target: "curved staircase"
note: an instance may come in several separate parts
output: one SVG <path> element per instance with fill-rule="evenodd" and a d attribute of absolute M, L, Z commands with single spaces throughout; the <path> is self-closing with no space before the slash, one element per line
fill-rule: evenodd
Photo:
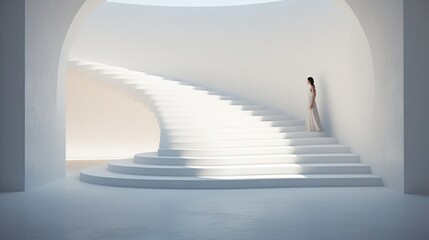
<path fill-rule="evenodd" d="M 85 169 L 80 172 L 81 180 L 90 183 L 113 186 L 152 188 L 253 188 L 286 187 L 382 186 L 382 178 L 371 174 L 369 166 L 361 163 L 359 156 L 351 153 L 349 147 L 337 144 L 336 138 L 326 136 L 323 132 L 304 132 L 304 121 L 294 119 L 285 113 L 273 110 L 258 104 L 189 84 L 122 68 L 86 61 L 70 61 L 70 66 L 82 71 L 97 75 L 98 79 L 125 89 L 135 96 L 149 103 L 160 124 L 161 134 L 158 152 L 136 154 L 133 159 L 112 161 L 106 166 L 99 166 Z"/>

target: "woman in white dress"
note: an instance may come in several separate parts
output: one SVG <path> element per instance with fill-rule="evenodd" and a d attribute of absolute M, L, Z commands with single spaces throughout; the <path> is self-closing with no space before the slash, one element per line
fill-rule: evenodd
<path fill-rule="evenodd" d="M 307 84 L 311 85 L 310 86 L 308 96 L 309 96 L 308 105 L 308 111 L 307 120 L 305 126 L 306 131 L 319 131 L 317 132 L 323 131 L 322 125 L 321 124 L 317 107 L 315 99 L 316 97 L 316 89 L 314 84 L 314 80 L 312 77 L 308 77 L 307 80 Z"/>

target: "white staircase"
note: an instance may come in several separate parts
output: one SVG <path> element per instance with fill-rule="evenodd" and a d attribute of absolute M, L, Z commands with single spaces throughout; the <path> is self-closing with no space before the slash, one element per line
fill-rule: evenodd
<path fill-rule="evenodd" d="M 159 122 L 161 129 L 161 138 L 158 152 L 136 154 L 133 159 L 112 161 L 108 165 L 89 168 L 82 170 L 80 176 L 81 180 L 90 183 L 113 186 L 152 188 L 251 188 L 286 187 L 382 186 L 382 178 L 372 175 L 369 166 L 361 163 L 359 156 L 351 153 L 349 147 L 337 144 L 336 138 L 325 136 L 324 132 L 304 132 L 304 121 L 293 119 L 285 113 L 269 109 L 264 106 L 189 84 L 122 68 L 86 61 L 70 61 L 70 66 L 92 74 L 97 74 L 97 78 L 127 90 L 134 96 L 148 102 Z"/>

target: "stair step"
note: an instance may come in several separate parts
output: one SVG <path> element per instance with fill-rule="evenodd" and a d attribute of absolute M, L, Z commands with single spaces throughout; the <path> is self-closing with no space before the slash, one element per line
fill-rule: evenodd
<path fill-rule="evenodd" d="M 382 182 L 381 178 L 370 174 L 296 174 L 274 175 L 227 176 L 199 177 L 179 177 L 157 176 L 151 176 L 124 174 L 109 172 L 105 165 L 83 169 L 80 174 L 80 179 L 85 182 L 102 185 L 122 187 L 151 188 L 180 189 L 220 189 L 265 188 L 305 187 L 344 187 L 381 186 Z"/>
<path fill-rule="evenodd" d="M 190 112 L 176 113 L 168 112 L 157 110 L 157 115 L 164 120 L 162 122 L 174 122 L 178 123 L 183 122 L 204 122 L 215 119 L 219 118 L 219 116 L 225 116 L 222 121 L 240 122 L 252 121 L 250 122 L 260 121 L 283 120 L 291 118 L 285 115 L 276 113 L 273 111 L 222 111 L 202 112 Z"/>
<path fill-rule="evenodd" d="M 285 127 L 248 127 L 226 128 L 218 128 L 192 129 L 166 129 L 162 128 L 161 131 L 166 132 L 170 136 L 185 136 L 204 135 L 208 135 L 231 134 L 237 134 L 241 133 L 245 134 L 256 133 L 275 133 L 296 132 L 303 131 L 305 126 L 287 126 Z"/>
<path fill-rule="evenodd" d="M 186 135 L 188 136 L 180 135 L 175 135 L 169 136 L 162 133 L 160 139 L 164 142 L 176 142 L 180 141 L 193 142 L 218 141 L 239 140 L 247 140 L 251 139 L 251 140 L 274 139 L 282 139 L 303 138 L 307 138 L 324 137 L 326 133 L 320 132 L 288 132 L 286 133 L 254 133 L 248 134 L 244 133 L 211 135 L 196 136 Z"/>
<path fill-rule="evenodd" d="M 208 89 L 201 87 L 191 85 L 187 85 L 180 82 L 160 80 L 158 79 L 149 78 L 145 76 L 131 76 L 131 78 L 124 76 L 112 76 L 109 80 L 116 83 L 127 85 L 135 89 L 161 90 L 165 89 L 166 90 L 174 90 L 178 91 L 185 90 L 185 91 L 192 90 L 208 90 Z"/>
<path fill-rule="evenodd" d="M 224 128 L 247 127 L 276 127 L 299 126 L 303 126 L 305 122 L 301 120 L 283 120 L 279 121 L 267 121 L 235 122 L 228 121 L 204 122 L 194 123 L 186 122 L 180 123 L 164 122 L 162 128 L 165 129 L 199 129 L 219 127 Z"/>
<path fill-rule="evenodd" d="M 178 113 L 182 111 L 187 112 L 189 112 L 199 110 L 207 111 L 208 109 L 218 111 L 225 111 L 225 109 L 229 111 L 244 111 L 263 110 L 267 110 L 266 106 L 252 104 L 242 105 L 237 104 L 233 105 L 224 103 L 212 104 L 208 106 L 203 103 L 199 103 L 201 104 L 188 104 L 190 105 L 180 104 L 173 105 L 159 104 L 155 105 L 159 111 L 162 111 Z M 277 111 L 278 114 L 281 111 Z"/>
<path fill-rule="evenodd" d="M 312 153 L 349 153 L 350 151 L 349 146 L 339 145 L 309 145 L 307 146 L 290 146 L 268 147 L 237 148 L 228 148 L 206 149 L 164 149 L 160 148 L 158 151 L 158 155 L 165 156 L 181 156 L 185 157 L 187 156 L 191 157 L 220 156 L 254 155 L 284 154 Z"/>
<path fill-rule="evenodd" d="M 276 146 L 294 146 L 309 145 L 332 144 L 336 144 L 337 140 L 334 138 L 320 137 L 322 138 L 314 138 L 292 139 L 276 139 L 254 140 L 232 140 L 228 141 L 196 142 L 186 142 L 180 141 L 174 142 L 170 141 L 162 142 L 161 140 L 159 147 L 162 148 L 226 148 L 249 147 Z"/>
<path fill-rule="evenodd" d="M 218 92 L 210 90 L 196 89 L 190 90 L 192 89 L 180 88 L 166 88 L 168 87 L 160 88 L 146 88 L 146 86 L 142 84 L 130 84 L 129 86 L 137 91 L 142 94 L 149 95 L 163 96 L 170 97 L 174 97 L 197 98 L 203 98 L 212 96 L 227 97 L 231 97 L 228 95 L 224 95 Z"/>
<path fill-rule="evenodd" d="M 163 97 L 164 98 L 158 98 L 152 97 L 153 105 L 156 106 L 158 105 L 163 106 L 169 106 L 173 107 L 178 106 L 200 106 L 202 105 L 208 107 L 212 105 L 229 105 L 233 106 L 238 105 L 238 106 L 245 105 L 249 105 L 253 104 L 251 102 L 246 100 L 232 99 L 205 99 L 197 101 L 193 99 L 184 99 L 174 100 Z"/>
<path fill-rule="evenodd" d="M 360 163 L 360 158 L 358 155 L 349 153 L 336 153 L 314 154 L 276 154 L 262 156 L 254 155 L 233 156 L 211 157 L 188 157 L 166 156 L 158 156 L 157 152 L 152 152 L 150 153 L 142 153 L 134 155 L 134 162 L 143 164 L 166 165 L 177 165 L 181 166 L 194 165 L 204 166 L 217 165 L 235 165 L 256 164 L 262 161 L 267 164 L 304 163 Z"/>
<path fill-rule="evenodd" d="M 161 113 L 162 116 L 178 117 L 187 116 L 193 117 L 198 116 L 204 116 L 219 117 L 220 114 L 228 114 L 227 117 L 234 116 L 262 116 L 281 115 L 284 117 L 290 117 L 283 114 L 281 111 L 265 109 L 240 109 L 242 110 L 236 109 L 230 109 L 223 107 L 224 108 L 214 107 L 209 108 L 205 108 L 191 108 L 187 109 L 167 110 L 161 108 L 157 108 L 157 111 Z"/>
<path fill-rule="evenodd" d="M 235 165 L 199 166 L 184 166 L 152 165 L 146 165 L 135 163 L 131 160 L 117 160 L 109 163 L 108 170 L 112 172 L 127 174 L 145 175 L 152 176 L 202 176 L 206 177 L 215 176 L 231 176 L 254 175 L 271 175 L 294 174 L 369 174 L 370 170 L 369 166 L 359 163 L 334 163 L 329 164 L 325 163 L 321 164 L 264 164 L 261 160 L 261 163 L 253 165 Z"/>
<path fill-rule="evenodd" d="M 205 123 L 209 121 L 213 121 L 214 118 L 219 118 L 219 114 L 205 114 L 192 116 L 188 115 L 189 116 L 183 115 L 184 116 L 178 115 L 165 115 L 161 113 L 157 115 L 161 117 L 160 121 L 167 124 L 171 123 L 180 124 L 196 124 Z M 227 122 L 229 121 L 238 123 L 241 121 L 245 123 L 247 122 L 264 121 L 281 121 L 291 119 L 285 115 L 275 115 L 257 116 L 249 114 L 241 113 L 242 114 L 230 115 L 225 116 L 225 118 L 217 120 L 219 122 Z"/>
<path fill-rule="evenodd" d="M 151 94 L 147 94 L 149 98 L 156 100 L 161 100 L 180 101 L 195 101 L 195 96 L 187 96 L 186 94 L 176 95 L 163 95 Z M 237 100 L 237 98 L 233 96 L 223 95 L 205 95 L 203 99 L 200 100 L 204 100 L 208 101 L 212 100 Z"/>

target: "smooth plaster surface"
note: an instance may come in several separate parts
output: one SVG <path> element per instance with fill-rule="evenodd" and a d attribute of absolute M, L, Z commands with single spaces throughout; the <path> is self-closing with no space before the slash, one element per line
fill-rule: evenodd
<path fill-rule="evenodd" d="M 24 171 L 25 161 L 24 148 L 25 134 L 24 130 L 25 102 L 24 92 L 25 78 L 25 41 L 25 0 L 6 0 L 0 2 L 0 191 L 19 191 L 24 189 L 25 180 Z"/>
<path fill-rule="evenodd" d="M 410 193 L 429 193 L 429 159 L 428 155 L 429 143 L 427 139 L 429 135 L 429 128 L 428 124 L 429 114 L 429 108 L 427 105 L 427 98 L 429 87 L 429 70 L 428 66 L 429 60 L 429 49 L 427 45 L 429 41 L 429 16 L 427 13 L 429 10 L 429 1 L 423 0 L 408 0 L 404 2 L 404 11 L 405 15 L 404 22 L 405 36 L 404 43 L 405 59 L 404 57 L 405 69 L 404 83 L 405 125 L 405 170 L 405 192 Z"/>
<path fill-rule="evenodd" d="M 66 160 L 75 159 L 98 159 L 129 158 L 140 152 L 155 152 L 158 150 L 160 137 L 160 129 L 157 120 L 154 115 L 149 109 L 146 102 L 136 98 L 129 92 L 125 91 L 118 86 L 113 85 L 102 79 L 98 76 L 73 68 L 69 68 L 67 72 L 67 107 L 66 111 L 67 115 L 66 128 Z"/>
<path fill-rule="evenodd" d="M 21 193 L 0 193 L 0 239 L 16 240 L 33 239 L 93 239 L 107 240 L 120 239 L 178 239 L 221 239 L 272 240 L 276 239 L 325 240 L 427 240 L 429 236 L 427 225 L 429 221 L 429 197 L 404 195 L 383 187 L 367 188 L 302 188 L 235 190 L 159 190 L 105 187 L 79 182 L 77 170 L 93 162 L 69 162 L 69 170 L 67 178 Z"/>
<path fill-rule="evenodd" d="M 374 67 L 374 77 L 375 101 L 371 104 L 374 108 L 374 114 L 373 125 L 368 140 L 374 140 L 370 146 L 373 150 L 369 158 L 373 159 L 371 166 L 375 172 L 383 177 L 386 186 L 390 187 L 402 192 L 404 191 L 404 40 L 403 21 L 404 17 L 403 8 L 403 0 L 345 0 L 357 16 L 367 37 L 371 50 Z M 361 130 L 366 128 L 357 127 Z"/>
<path fill-rule="evenodd" d="M 76 13 L 83 4 L 84 0 L 69 0 L 65 1 L 47 0 L 40 0 L 36 1 L 26 1 L 25 8 L 25 59 L 26 63 L 25 70 L 26 77 L 25 84 L 25 167 L 26 188 L 32 188 L 63 177 L 65 173 L 65 107 L 60 104 L 64 102 L 57 98 L 57 85 L 61 83 L 58 77 L 61 50 L 70 24 Z"/>

